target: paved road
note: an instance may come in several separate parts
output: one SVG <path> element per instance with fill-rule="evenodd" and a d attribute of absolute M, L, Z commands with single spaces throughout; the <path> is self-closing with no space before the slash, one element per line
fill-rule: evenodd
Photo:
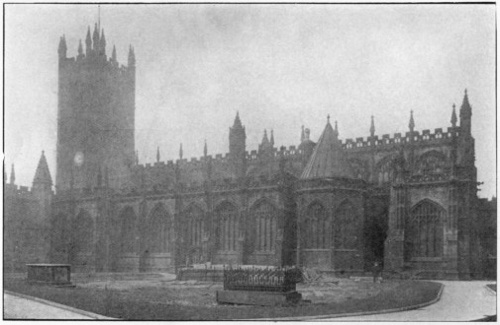
<path fill-rule="evenodd" d="M 329 320 L 334 321 L 467 321 L 480 319 L 488 315 L 496 315 L 496 295 L 490 290 L 486 288 L 486 284 L 490 284 L 493 282 L 475 281 L 468 282 L 462 281 L 436 281 L 445 285 L 440 301 L 432 305 L 420 309 L 394 313 L 360 316 L 356 316 L 326 319 L 321 319 L 321 321 L 325 321 Z"/>
<path fill-rule="evenodd" d="M 46 303 L 24 298 L 6 293 L 4 293 L 4 319 L 68 319 L 73 320 L 78 319 L 85 320 L 98 318 L 99 314 L 94 317 L 91 313 L 83 312 L 79 313 L 77 309 L 68 310 L 68 308 L 61 308 L 60 305 L 50 302 Z"/>

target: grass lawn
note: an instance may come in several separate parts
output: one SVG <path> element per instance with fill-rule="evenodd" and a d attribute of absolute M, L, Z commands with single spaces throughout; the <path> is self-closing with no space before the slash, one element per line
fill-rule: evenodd
<path fill-rule="evenodd" d="M 297 288 L 310 303 L 284 307 L 240 306 L 217 305 L 215 301 L 216 290 L 222 290 L 222 284 L 203 282 L 166 280 L 159 275 L 150 275 L 147 279 L 142 276 L 125 278 L 105 279 L 95 275 L 86 277 L 77 275 L 72 278 L 77 288 L 57 288 L 48 286 L 30 285 L 25 282 L 24 276 L 12 277 L 4 274 L 4 289 L 38 297 L 110 317 L 133 320 L 205 320 L 246 319 L 280 317 L 305 316 L 380 310 L 396 308 L 428 302 L 436 297 L 441 287 L 438 283 L 418 281 L 388 281 L 383 283 L 357 282 L 347 279 L 341 279 L 336 283 L 319 283 L 312 285 L 299 284 Z"/>

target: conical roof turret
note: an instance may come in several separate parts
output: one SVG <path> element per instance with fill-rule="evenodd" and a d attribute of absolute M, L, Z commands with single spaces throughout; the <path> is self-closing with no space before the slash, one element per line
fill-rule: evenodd
<path fill-rule="evenodd" d="M 301 176 L 301 179 L 322 178 L 330 178 L 337 177 L 352 178 L 353 176 L 352 171 L 343 151 L 341 142 L 338 138 L 338 130 L 334 130 L 331 125 L 328 117 L 328 121 L 324 130 L 318 141 L 310 158 Z"/>
<path fill-rule="evenodd" d="M 43 150 L 35 173 L 35 176 L 33 180 L 33 185 L 38 184 L 43 184 L 51 186 L 52 185 L 52 181 L 51 177 L 46 158 Z"/>

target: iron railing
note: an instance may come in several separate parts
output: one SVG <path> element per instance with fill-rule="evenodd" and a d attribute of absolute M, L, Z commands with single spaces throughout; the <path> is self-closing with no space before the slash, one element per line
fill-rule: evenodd
<path fill-rule="evenodd" d="M 301 271 L 297 268 L 268 268 L 264 269 L 252 268 L 228 268 L 224 270 L 224 290 L 264 291 L 277 292 L 288 292 L 296 290 L 296 283 L 301 282 Z"/>

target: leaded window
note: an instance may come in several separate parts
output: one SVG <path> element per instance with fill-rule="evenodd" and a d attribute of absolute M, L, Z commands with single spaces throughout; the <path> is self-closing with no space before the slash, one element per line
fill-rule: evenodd
<path fill-rule="evenodd" d="M 255 227 L 255 234 L 254 251 L 272 251 L 275 249 L 276 231 L 276 211 L 274 207 L 270 204 L 266 202 L 261 202 L 252 212 L 254 217 Z"/>
<path fill-rule="evenodd" d="M 327 218 L 326 209 L 319 203 L 313 203 L 307 209 L 305 218 L 304 223 L 304 231 L 303 235 L 304 243 L 304 248 L 309 249 L 326 249 L 328 246 L 327 238 L 328 234 L 328 222 Z"/>
<path fill-rule="evenodd" d="M 428 201 L 423 201 L 413 208 L 411 212 L 410 219 L 406 226 L 405 241 L 406 259 L 409 260 L 420 257 L 438 257 L 442 256 L 443 248 L 443 230 L 442 221 L 443 209 L 436 204 Z"/>
<path fill-rule="evenodd" d="M 216 215 L 217 224 L 216 233 L 216 246 L 218 251 L 236 251 L 236 246 L 238 234 L 238 225 L 237 210 L 235 206 L 229 203 L 224 203 L 216 209 Z"/>
<path fill-rule="evenodd" d="M 170 251 L 170 244 L 172 232 L 172 229 L 170 217 L 163 205 L 158 205 L 153 211 L 150 216 L 149 229 L 148 236 L 150 240 L 150 252 L 155 253 L 162 253 Z"/>
<path fill-rule="evenodd" d="M 187 232 L 187 238 L 188 242 L 191 247 L 197 247 L 201 246 L 203 238 L 204 228 L 203 211 L 199 208 L 195 206 L 191 206 L 186 212 Z"/>

